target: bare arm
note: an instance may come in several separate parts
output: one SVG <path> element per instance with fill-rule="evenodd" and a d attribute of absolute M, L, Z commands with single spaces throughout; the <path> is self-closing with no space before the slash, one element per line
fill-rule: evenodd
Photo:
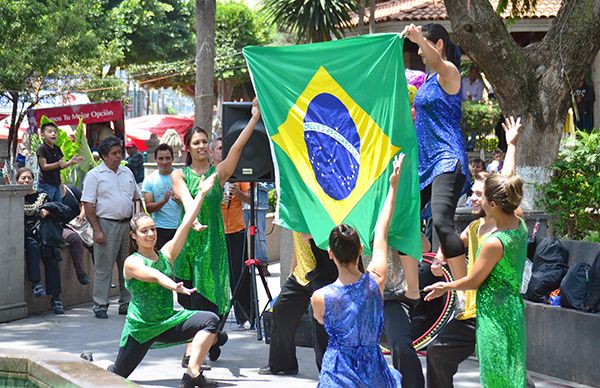
<path fill-rule="evenodd" d="M 217 172 L 221 186 L 231 177 L 237 165 L 243 149 L 250 137 L 254 129 L 260 118 L 260 111 L 256 99 L 253 101 L 252 116 L 248 123 L 230 149 L 226 158 L 222 162 L 217 165 Z"/>
<path fill-rule="evenodd" d="M 390 178 L 390 184 L 384 205 L 378 218 L 375 228 L 372 259 L 367 269 L 371 273 L 382 292 L 387 278 L 387 260 L 388 250 L 387 237 L 391 220 L 394 210 L 398 184 L 404 154 L 400 153 L 395 159 L 393 163 L 394 168 Z"/>
<path fill-rule="evenodd" d="M 160 201 L 154 201 L 153 194 L 150 192 L 143 192 L 143 196 L 146 206 L 147 212 L 153 213 L 159 211 L 163 206 L 167 204 L 171 197 L 172 193 L 172 189 L 170 189 Z"/>
<path fill-rule="evenodd" d="M 507 150 L 503 166 L 501 173 L 503 175 L 511 175 L 515 173 L 516 169 L 516 149 L 518 141 L 520 128 L 522 127 L 520 117 L 515 120 L 512 115 L 504 121 L 502 125 L 506 135 L 507 146 Z"/>
<path fill-rule="evenodd" d="M 201 181 L 199 186 L 199 190 L 192 203 L 192 206 L 190 210 L 186 210 L 182 221 L 175 233 L 173 239 L 166 243 L 161 250 L 161 251 L 169 260 L 172 264 L 179 254 L 184 245 L 188 235 L 189 231 L 199 212 L 203 201 L 206 195 L 212 188 L 217 175 L 213 174 L 205 180 Z"/>
<path fill-rule="evenodd" d="M 170 278 L 159 271 L 144 264 L 141 258 L 133 256 L 129 256 L 125 261 L 124 266 L 124 276 L 128 279 L 134 278 L 141 281 L 149 283 L 157 283 L 166 289 L 189 295 L 196 290 L 195 288 L 191 289 L 184 287 L 182 282 L 178 283 L 175 282 Z"/>
<path fill-rule="evenodd" d="M 103 245 L 107 242 L 104 234 L 99 224 L 95 209 L 95 204 L 87 202 L 83 202 L 86 216 L 93 230 L 94 240 L 97 244 Z"/>
<path fill-rule="evenodd" d="M 477 289 L 489 275 L 495 266 L 500 260 L 504 254 L 504 250 L 501 241 L 495 237 L 489 237 L 482 247 L 473 267 L 473 271 L 467 276 L 449 283 L 439 282 L 425 288 L 429 293 L 425 298 L 426 302 L 442 295 L 449 290 L 464 290 Z"/>
<path fill-rule="evenodd" d="M 180 200 L 182 205 L 186 212 L 191 211 L 192 207 L 193 200 L 185 182 L 183 177 L 183 173 L 181 169 L 180 170 L 176 170 L 172 173 L 172 177 L 173 191 Z"/>
<path fill-rule="evenodd" d="M 405 37 L 420 47 L 427 63 L 429 65 L 439 74 L 439 81 L 444 90 L 450 94 L 455 94 L 460 91 L 461 83 L 460 73 L 456 67 L 452 62 L 443 59 L 435 48 L 434 46 L 436 42 L 431 42 L 423 37 L 421 27 L 410 23 L 401 33 L 401 37 Z"/>
<path fill-rule="evenodd" d="M 324 296 L 321 290 L 316 290 L 311 298 L 311 303 L 313 310 L 313 316 L 320 324 L 324 324 Z"/>
<path fill-rule="evenodd" d="M 238 185 L 233 185 L 231 189 L 231 193 L 236 197 L 245 203 L 250 204 L 250 194 L 242 190 L 241 189 Z"/>

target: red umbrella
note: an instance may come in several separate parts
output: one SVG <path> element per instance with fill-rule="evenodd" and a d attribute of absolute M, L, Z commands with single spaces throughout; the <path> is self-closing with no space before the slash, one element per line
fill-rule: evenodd
<path fill-rule="evenodd" d="M 147 115 L 125 120 L 125 125 L 126 141 L 131 141 L 135 143 L 139 151 L 145 151 L 147 147 L 144 142 L 150 138 L 152 134 L 156 134 L 159 140 L 166 131 L 171 128 L 175 129 L 182 139 L 186 132 L 193 127 L 193 116 L 173 115 Z"/>

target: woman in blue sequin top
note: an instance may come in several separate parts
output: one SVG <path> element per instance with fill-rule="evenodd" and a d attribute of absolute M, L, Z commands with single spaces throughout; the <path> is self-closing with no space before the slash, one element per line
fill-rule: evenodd
<path fill-rule="evenodd" d="M 466 269 L 464 249 L 461 239 L 455 230 L 454 218 L 457 202 L 469 178 L 467 156 L 459 123 L 462 115 L 461 80 L 458 68 L 460 61 L 460 49 L 451 41 L 445 28 L 438 24 L 428 24 L 421 27 L 410 24 L 401 34 L 420 47 L 418 51 L 424 62 L 433 69 L 417 93 L 414 102 L 416 112 L 415 125 L 419 147 L 419 172 L 422 209 L 430 200 L 433 224 L 439 238 L 443 257 L 439 261 L 447 260 L 454 278 L 458 279 L 466 275 Z M 408 284 L 407 298 L 418 299 L 418 284 Z M 404 259 L 403 263 L 408 277 L 410 272 L 416 272 L 416 264 L 414 260 Z"/>

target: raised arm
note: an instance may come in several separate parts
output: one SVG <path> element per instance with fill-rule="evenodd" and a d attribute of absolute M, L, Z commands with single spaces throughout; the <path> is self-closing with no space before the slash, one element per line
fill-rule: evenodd
<path fill-rule="evenodd" d="M 515 120 L 512 115 L 511 117 L 506 118 L 502 125 L 505 132 L 507 144 L 507 150 L 503 166 L 501 173 L 503 175 L 514 175 L 516 168 L 516 149 L 520 132 L 521 124 L 521 119 L 520 117 Z"/>
<path fill-rule="evenodd" d="M 183 282 L 177 283 L 170 278 L 159 271 L 144 264 L 141 258 L 133 256 L 129 256 L 125 261 L 124 266 L 124 274 L 127 279 L 134 278 L 141 281 L 149 283 L 157 283 L 169 290 L 188 295 L 196 291 L 196 289 L 187 289 L 183 284 Z"/>
<path fill-rule="evenodd" d="M 199 185 L 199 190 L 196 196 L 192 202 L 190 209 L 186 209 L 183 219 L 176 231 L 173 239 L 166 243 L 161 250 L 161 251 L 169 260 L 172 264 L 182 250 L 188 235 L 189 231 L 199 212 L 203 201 L 206 195 L 212 188 L 217 176 L 216 172 L 206 179 L 201 181 Z"/>
<path fill-rule="evenodd" d="M 252 110 L 252 116 L 245 128 L 242 131 L 237 139 L 231 147 L 226 158 L 222 162 L 217 165 L 217 172 L 221 186 L 231 177 L 237 165 L 243 149 L 250 137 L 254 129 L 260 118 L 260 109 L 259 111 L 257 100 L 254 98 Z"/>
<path fill-rule="evenodd" d="M 193 199 L 185 182 L 183 175 L 182 168 L 177 170 L 173 171 L 172 176 L 173 191 L 180 200 L 182 205 L 186 212 L 191 211 L 193 204 Z"/>
<path fill-rule="evenodd" d="M 428 40 L 423 36 L 422 27 L 411 24 L 404 28 L 400 35 L 400 36 L 408 39 L 419 46 L 422 52 L 427 64 L 431 66 L 433 70 L 439 74 L 439 80 L 441 85 L 446 92 L 450 94 L 455 94 L 460 91 L 461 83 L 460 73 L 453 63 L 444 59 L 434 47 L 435 43 Z"/>
<path fill-rule="evenodd" d="M 387 277 L 387 263 L 388 247 L 387 240 L 389 227 L 394 210 L 398 185 L 404 154 L 400 153 L 393 161 L 393 171 L 390 177 L 390 183 L 388 192 L 382 209 L 377 221 L 375 228 L 372 259 L 367 269 L 373 275 L 382 293 Z"/>

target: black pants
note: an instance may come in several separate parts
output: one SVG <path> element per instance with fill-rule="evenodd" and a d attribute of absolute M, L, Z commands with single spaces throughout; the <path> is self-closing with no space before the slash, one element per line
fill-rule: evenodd
<path fill-rule="evenodd" d="M 451 258 L 464 254 L 464 246 L 460 238 L 455 229 L 454 217 L 458 200 L 465 182 L 466 178 L 461 171 L 461 165 L 458 161 L 455 171 L 438 175 L 431 184 L 424 188 L 421 192 L 421 211 L 430 200 L 433 226 L 439 238 L 442 252 L 445 257 Z"/>
<path fill-rule="evenodd" d="M 450 321 L 434 341 L 427 347 L 427 383 L 429 388 L 449 388 L 453 387 L 453 377 L 457 372 L 459 364 L 473 354 L 475 350 L 476 332 L 476 322 L 474 318 L 473 319 L 461 320 L 454 319 Z"/>
<path fill-rule="evenodd" d="M 233 295 L 236 287 L 243 271 L 249 271 L 240 287 L 234 303 L 234 310 L 236 321 L 239 325 L 247 320 L 253 322 L 253 312 L 251 306 L 252 291 L 251 288 L 250 268 L 245 266 L 245 260 L 247 259 L 245 231 L 238 232 L 226 234 L 227 245 L 229 262 L 231 294 Z"/>
<path fill-rule="evenodd" d="M 302 315 L 306 312 L 314 289 L 309 285 L 303 286 L 296 281 L 295 277 L 292 274 L 286 281 L 282 288 L 279 296 L 273 308 L 273 316 L 271 332 L 271 341 L 269 351 L 269 365 L 271 369 L 277 371 L 298 369 L 298 364 L 296 356 L 295 341 L 295 334 Z M 315 357 L 318 370 L 320 371 L 323 355 L 327 347 L 328 337 L 324 327 L 311 317 L 313 325 L 313 335 L 315 342 Z"/>
<path fill-rule="evenodd" d="M 412 344 L 411 325 L 411 321 L 409 313 L 409 307 L 405 304 L 398 301 L 384 301 L 384 330 L 385 336 L 392 352 L 393 367 L 402 373 L 402 386 L 409 388 L 424 388 L 424 378 L 420 361 Z"/>
<path fill-rule="evenodd" d="M 177 229 L 175 229 L 156 228 L 157 237 L 156 248 L 158 250 L 159 250 L 169 241 L 174 237 L 176 230 Z"/>
<path fill-rule="evenodd" d="M 140 343 L 130 336 L 128 338 L 125 347 L 120 348 L 115 363 L 108 368 L 109 371 L 126 378 L 130 375 L 143 359 L 153 343 L 157 341 L 165 343 L 178 343 L 192 339 L 199 331 L 203 330 L 212 333 L 216 333 L 219 322 L 218 318 L 215 314 L 205 311 L 199 311 L 184 322 L 166 331 L 154 338 L 144 343 Z"/>
<path fill-rule="evenodd" d="M 178 293 L 177 298 L 179 304 L 186 309 L 191 310 L 198 310 L 211 312 L 218 316 L 220 320 L 223 316 L 219 314 L 218 307 L 212 302 L 206 298 L 198 292 L 195 292 L 190 295 L 186 295 Z M 177 282 L 183 282 L 185 287 L 190 289 L 194 287 L 191 280 L 185 280 L 177 278 L 174 280 Z"/>
<path fill-rule="evenodd" d="M 60 252 L 56 247 L 46 247 L 42 248 L 40 243 L 35 237 L 26 234 L 24 240 L 25 255 L 27 266 L 28 280 L 33 283 L 41 281 L 40 265 L 40 261 L 44 263 L 44 267 L 46 286 L 46 293 L 56 299 L 60 298 L 61 290 L 61 285 L 60 270 L 58 260 Z"/>

